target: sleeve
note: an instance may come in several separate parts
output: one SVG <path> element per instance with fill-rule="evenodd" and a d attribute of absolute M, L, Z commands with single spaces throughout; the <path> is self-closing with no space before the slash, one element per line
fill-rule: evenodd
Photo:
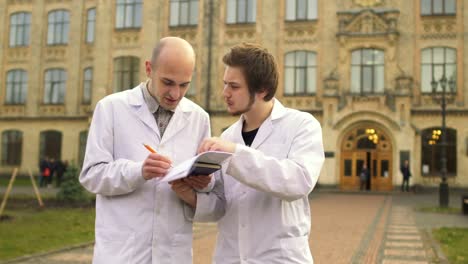
<path fill-rule="evenodd" d="M 195 210 L 194 221 L 203 222 L 214 222 L 219 220 L 225 213 L 226 202 L 224 188 L 224 180 L 222 171 L 219 171 L 214 174 L 215 182 L 213 189 L 209 192 L 203 193 L 197 193 L 197 205 Z"/>
<path fill-rule="evenodd" d="M 278 159 L 270 156 L 266 153 L 238 144 L 234 154 L 227 169 L 228 174 L 247 186 L 274 196 L 287 201 L 293 201 L 308 195 L 312 190 L 317 182 L 324 160 L 324 153 L 322 141 L 322 134 L 320 124 L 314 118 L 310 117 L 303 120 L 297 128 L 292 140 L 291 144 L 288 149 L 283 150 L 288 152 L 287 158 L 283 159 Z"/>
<path fill-rule="evenodd" d="M 107 196 L 120 195 L 130 193 L 143 184 L 145 180 L 142 175 L 142 162 L 136 162 L 129 160 L 122 159 L 114 160 L 113 149 L 114 140 L 113 133 L 113 118 L 112 109 L 105 109 L 112 106 L 108 104 L 104 104 L 101 100 L 96 106 L 89 131 L 83 168 L 79 178 L 81 184 L 90 192 Z"/>

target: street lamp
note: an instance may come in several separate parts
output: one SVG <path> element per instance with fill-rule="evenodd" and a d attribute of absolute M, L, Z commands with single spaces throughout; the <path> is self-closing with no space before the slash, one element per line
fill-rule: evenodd
<path fill-rule="evenodd" d="M 447 161 L 446 148 L 447 144 L 446 121 L 446 93 L 447 83 L 449 86 L 451 95 L 455 90 L 455 81 L 453 75 L 448 82 L 444 74 L 438 83 L 434 78 L 431 82 L 432 91 L 433 95 L 440 95 L 441 106 L 442 110 L 442 122 L 441 145 L 441 176 L 442 180 L 439 187 L 439 203 L 440 207 L 448 207 L 449 199 L 449 189 L 447 181 Z M 442 89 L 441 91 L 437 88 L 439 83 Z"/>

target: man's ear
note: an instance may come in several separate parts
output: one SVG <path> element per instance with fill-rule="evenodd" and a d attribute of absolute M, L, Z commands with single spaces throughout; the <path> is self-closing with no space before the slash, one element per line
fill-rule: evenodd
<path fill-rule="evenodd" d="M 151 78 L 152 69 L 152 65 L 150 61 L 145 61 L 145 71 L 148 78 Z"/>
<path fill-rule="evenodd" d="M 257 100 L 258 99 L 264 100 L 264 99 L 267 94 L 267 92 L 265 88 L 264 87 L 261 91 L 257 92 L 256 93 Z"/>

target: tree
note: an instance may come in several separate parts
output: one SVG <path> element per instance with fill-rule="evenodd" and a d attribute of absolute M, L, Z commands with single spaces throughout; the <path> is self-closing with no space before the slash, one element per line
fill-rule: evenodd
<path fill-rule="evenodd" d="M 87 194 L 85 190 L 79 182 L 78 178 L 79 174 L 79 170 L 77 166 L 72 163 L 67 169 L 64 175 L 64 178 L 59 191 L 57 194 L 57 199 L 60 201 L 75 203 L 84 203 L 89 202 L 90 198 Z"/>

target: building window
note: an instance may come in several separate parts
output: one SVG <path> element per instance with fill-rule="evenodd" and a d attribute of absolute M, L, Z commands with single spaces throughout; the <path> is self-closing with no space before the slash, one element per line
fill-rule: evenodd
<path fill-rule="evenodd" d="M 78 156 L 79 166 L 81 167 L 83 164 L 84 159 L 86 150 L 87 139 L 88 135 L 88 131 L 86 129 L 85 131 L 81 131 L 79 134 L 79 151 Z"/>
<path fill-rule="evenodd" d="M 286 20 L 289 21 L 312 20 L 318 19 L 317 18 L 317 0 L 286 0 Z"/>
<path fill-rule="evenodd" d="M 198 25 L 198 10 L 199 0 L 171 0 L 170 7 L 170 26 L 177 26 Z"/>
<path fill-rule="evenodd" d="M 256 0 L 227 0 L 227 3 L 226 14 L 227 12 L 226 21 L 229 24 L 244 23 L 254 23 L 256 20 Z"/>
<path fill-rule="evenodd" d="M 376 49 L 360 49 L 352 52 L 351 65 L 351 92 L 354 93 L 368 94 L 371 93 L 384 93 L 384 52 L 380 50 Z"/>
<path fill-rule="evenodd" d="M 85 104 L 89 104 L 91 103 L 92 89 L 93 73 L 93 69 L 90 67 L 89 67 L 85 69 L 83 73 L 83 86 L 82 103 Z"/>
<path fill-rule="evenodd" d="M 425 16 L 428 15 L 428 16 L 435 15 L 456 15 L 456 0 L 421 0 L 421 15 Z"/>
<path fill-rule="evenodd" d="M 43 104 L 63 104 L 65 96 L 66 86 L 67 75 L 65 70 L 61 69 L 50 69 L 45 72 L 44 95 L 44 99 Z"/>
<path fill-rule="evenodd" d="M 46 130 L 48 131 L 42 131 L 40 134 L 40 156 L 39 158 L 47 157 L 52 159 L 59 160 L 61 159 L 62 135 L 61 131 L 50 130 Z"/>
<path fill-rule="evenodd" d="M 16 130 L 7 130 L 2 133 L 2 165 L 20 165 L 21 163 L 22 150 L 23 132 Z"/>
<path fill-rule="evenodd" d="M 316 73 L 316 53 L 308 51 L 293 51 L 295 52 L 290 52 L 285 55 L 285 78 L 284 95 L 312 95 L 316 93 L 316 82 L 317 78 Z"/>
<path fill-rule="evenodd" d="M 451 48 L 439 47 L 435 47 L 433 48 L 427 48 L 422 50 L 421 55 L 421 89 L 422 93 L 432 93 L 431 83 L 433 80 L 438 81 L 444 76 L 449 80 L 456 81 L 456 73 L 457 69 L 456 60 L 456 49 Z M 449 90 L 447 88 L 447 93 Z"/>
<path fill-rule="evenodd" d="M 68 44 L 69 24 L 69 12 L 65 10 L 57 10 L 49 12 L 48 19 L 48 23 L 47 44 L 49 45 Z"/>
<path fill-rule="evenodd" d="M 116 7 L 116 29 L 135 28 L 140 28 L 142 19 L 142 0 L 117 0 Z"/>
<path fill-rule="evenodd" d="M 31 19 L 31 14 L 27 12 L 19 12 L 11 15 L 10 18 L 10 28 L 9 45 L 10 47 L 23 46 L 29 46 L 30 27 Z"/>
<path fill-rule="evenodd" d="M 88 9 L 87 14 L 86 34 L 86 43 L 93 43 L 94 41 L 95 31 L 96 13 L 96 9 L 94 8 L 90 8 L 92 9 Z"/>
<path fill-rule="evenodd" d="M 434 128 L 429 128 L 422 131 L 421 136 L 422 143 L 421 144 L 421 171 L 423 176 L 436 176 L 440 175 L 442 165 L 441 161 L 442 145 L 442 131 L 440 127 L 436 127 Z M 446 141 L 447 175 L 455 175 L 457 166 L 457 154 L 456 147 L 457 145 L 456 130 L 450 128 L 446 128 L 447 133 L 446 137 Z"/>
<path fill-rule="evenodd" d="M 15 69 L 15 70 L 8 71 L 6 81 L 6 91 L 5 104 L 25 104 L 26 100 L 27 92 L 28 80 L 28 76 L 27 72 L 23 70 L 19 70 Z"/>
<path fill-rule="evenodd" d="M 140 63 L 138 57 L 127 56 L 125 57 L 119 57 L 114 59 L 114 83 L 113 88 L 114 86 L 114 92 L 118 92 L 135 87 L 140 82 L 139 77 L 139 71 Z"/>

